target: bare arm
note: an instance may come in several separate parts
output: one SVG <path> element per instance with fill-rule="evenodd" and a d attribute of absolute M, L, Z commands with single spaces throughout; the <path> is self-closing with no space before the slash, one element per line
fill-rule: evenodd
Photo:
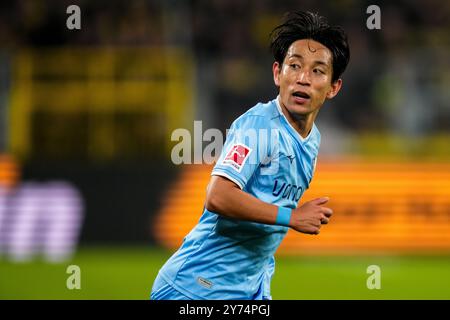
<path fill-rule="evenodd" d="M 208 186 L 205 206 L 207 210 L 220 214 L 227 217 L 267 224 L 275 224 L 278 211 L 278 207 L 272 204 L 266 203 L 243 191 L 233 182 L 221 176 L 212 176 Z M 320 206 L 327 202 L 329 198 L 320 198 L 307 202 L 300 207 L 292 211 L 289 227 L 300 232 L 310 234 L 319 234 L 321 225 L 328 223 L 333 210 Z"/>

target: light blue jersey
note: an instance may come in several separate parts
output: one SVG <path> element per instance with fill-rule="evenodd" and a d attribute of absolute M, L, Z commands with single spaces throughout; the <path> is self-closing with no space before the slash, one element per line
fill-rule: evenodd
<path fill-rule="evenodd" d="M 283 226 L 271 225 L 232 219 L 204 209 L 199 222 L 184 239 L 181 246 L 160 270 L 159 276 L 177 291 L 192 299 L 259 299 L 270 298 L 270 283 L 275 267 L 274 254 L 289 229 Z M 237 119 L 231 126 L 221 155 L 212 171 L 212 175 L 222 176 L 234 182 L 244 191 L 265 202 L 285 207 L 296 208 L 303 193 L 309 186 L 314 172 L 320 141 L 320 134 L 315 124 L 307 137 L 303 139 L 288 122 L 282 112 L 277 98 L 267 103 L 259 103 Z"/>

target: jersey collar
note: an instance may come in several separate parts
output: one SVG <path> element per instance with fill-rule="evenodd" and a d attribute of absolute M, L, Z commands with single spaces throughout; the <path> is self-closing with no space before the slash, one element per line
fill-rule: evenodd
<path fill-rule="evenodd" d="M 282 111 L 281 106 L 279 101 L 280 97 L 279 95 L 278 95 L 275 100 L 278 112 L 282 117 L 283 118 L 288 128 L 297 139 L 303 143 L 307 141 L 308 141 L 312 134 L 313 130 L 315 130 L 315 123 L 313 123 L 313 126 L 309 133 L 307 137 L 303 138 L 295 129 L 289 122 L 286 117 Z"/>

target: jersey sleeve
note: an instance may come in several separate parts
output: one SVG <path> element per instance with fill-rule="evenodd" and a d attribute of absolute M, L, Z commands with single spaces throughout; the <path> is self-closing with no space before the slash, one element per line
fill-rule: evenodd
<path fill-rule="evenodd" d="M 244 115 L 237 119 L 232 125 L 228 132 L 226 140 L 220 156 L 213 170 L 211 175 L 215 175 L 222 176 L 234 182 L 242 189 L 243 189 L 260 165 L 266 162 L 270 155 L 270 130 L 267 120 L 261 116 L 252 116 Z"/>

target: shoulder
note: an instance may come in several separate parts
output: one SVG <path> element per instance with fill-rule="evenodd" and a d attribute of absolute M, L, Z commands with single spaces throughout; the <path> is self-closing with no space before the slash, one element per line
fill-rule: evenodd
<path fill-rule="evenodd" d="M 313 133 L 312 131 L 313 137 L 312 135 L 313 140 L 317 141 L 320 145 L 321 136 L 320 132 L 317 126 L 316 125 L 315 123 L 313 126 Z"/>
<path fill-rule="evenodd" d="M 259 128 L 263 128 L 267 129 L 273 126 L 273 121 L 278 115 L 275 102 L 274 100 L 264 103 L 258 103 L 236 119 L 233 123 L 233 125 L 236 129 L 239 128 L 252 128 L 256 129 Z"/>
<path fill-rule="evenodd" d="M 315 124 L 314 123 L 312 130 L 310 139 L 308 139 L 308 143 L 313 150 L 317 153 L 320 147 L 321 139 L 321 135 L 319 130 Z"/>

